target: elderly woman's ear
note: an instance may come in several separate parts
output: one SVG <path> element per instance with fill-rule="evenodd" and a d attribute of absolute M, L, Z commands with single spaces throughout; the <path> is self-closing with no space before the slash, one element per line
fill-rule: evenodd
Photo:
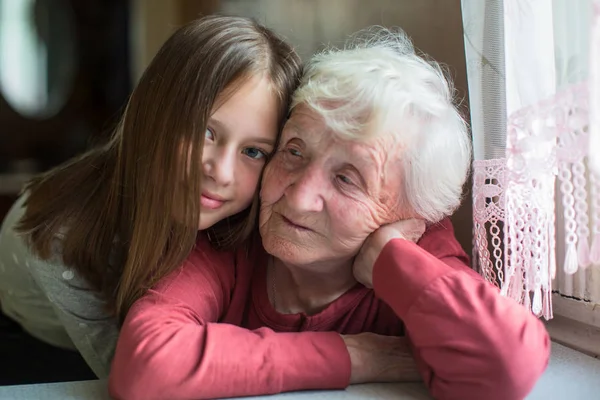
<path fill-rule="evenodd" d="M 382 226 L 369 236 L 361 248 L 353 263 L 353 272 L 356 280 L 369 288 L 373 288 L 373 270 L 375 263 L 384 247 L 391 241 L 395 239 L 401 239 L 417 243 L 426 230 L 426 223 L 423 219 L 412 218 L 402 220 Z"/>

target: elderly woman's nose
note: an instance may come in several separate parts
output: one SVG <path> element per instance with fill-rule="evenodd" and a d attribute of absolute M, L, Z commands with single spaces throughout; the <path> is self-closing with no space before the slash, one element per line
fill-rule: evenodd
<path fill-rule="evenodd" d="M 323 192 L 325 184 L 325 178 L 320 170 L 313 168 L 307 168 L 298 174 L 295 181 L 287 187 L 285 194 L 290 205 L 294 207 L 297 211 L 310 212 L 319 212 L 323 210 L 324 204 Z"/>

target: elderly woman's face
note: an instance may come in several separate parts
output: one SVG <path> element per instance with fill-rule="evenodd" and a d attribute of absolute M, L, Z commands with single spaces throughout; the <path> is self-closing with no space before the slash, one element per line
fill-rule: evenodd
<path fill-rule="evenodd" d="M 329 129 L 321 117 L 307 106 L 298 105 L 284 128 L 279 149 L 265 169 L 261 189 L 260 231 L 266 251 L 286 262 L 299 265 L 348 259 L 356 255 L 367 236 L 383 224 L 403 218 L 397 202 L 400 187 L 400 146 L 392 135 L 386 134 L 359 141 L 352 141 L 341 137 Z"/>

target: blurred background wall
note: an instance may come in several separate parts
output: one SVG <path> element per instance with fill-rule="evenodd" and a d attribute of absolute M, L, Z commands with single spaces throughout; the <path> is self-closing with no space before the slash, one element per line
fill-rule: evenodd
<path fill-rule="evenodd" d="M 0 219 L 14 200 L 23 182 L 33 173 L 46 170 L 83 151 L 92 144 L 103 140 L 117 119 L 131 89 L 161 45 L 177 27 L 201 15 L 217 12 L 253 17 L 287 37 L 305 59 L 328 43 L 341 44 L 347 35 L 369 25 L 400 26 L 406 31 L 420 50 L 446 65 L 457 86 L 457 98 L 462 99 L 462 110 L 468 118 L 466 73 L 460 4 L 459 0 L 149 0 L 0 0 Z M 458 238 L 469 253 L 471 246 L 471 198 L 468 192 L 463 205 L 453 218 Z"/>

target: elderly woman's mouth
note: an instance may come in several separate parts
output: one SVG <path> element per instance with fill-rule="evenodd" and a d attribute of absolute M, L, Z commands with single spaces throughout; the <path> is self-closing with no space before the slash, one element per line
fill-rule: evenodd
<path fill-rule="evenodd" d="M 281 214 L 280 215 L 285 224 L 295 229 L 303 231 L 313 231 L 312 229 L 298 223 L 292 220 Z"/>

